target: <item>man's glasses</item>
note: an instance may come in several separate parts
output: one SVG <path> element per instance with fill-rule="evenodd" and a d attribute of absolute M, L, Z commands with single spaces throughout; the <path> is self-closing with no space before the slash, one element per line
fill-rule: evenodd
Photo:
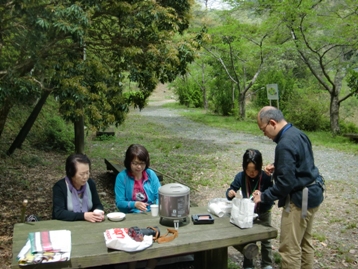
<path fill-rule="evenodd" d="M 265 126 L 265 127 L 259 129 L 263 132 L 265 132 L 265 131 L 270 122 L 270 119 Z"/>
<path fill-rule="evenodd" d="M 134 166 L 144 166 L 147 164 L 144 162 L 132 162 L 130 163 Z"/>

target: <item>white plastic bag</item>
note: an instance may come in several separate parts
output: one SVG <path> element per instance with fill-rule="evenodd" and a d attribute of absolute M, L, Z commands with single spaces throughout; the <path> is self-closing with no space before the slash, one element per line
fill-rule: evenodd
<path fill-rule="evenodd" d="M 254 214 L 255 204 L 251 199 L 246 198 L 240 199 L 234 198 L 232 201 L 232 206 L 231 213 L 230 222 L 236 225 L 241 228 L 251 228 L 253 225 Z"/>
<path fill-rule="evenodd" d="M 233 203 L 225 198 L 212 198 L 208 203 L 208 212 L 217 216 L 221 218 L 221 217 L 228 216 L 231 212 L 232 204 Z"/>
<path fill-rule="evenodd" d="M 152 235 L 144 235 L 143 237 L 143 241 L 139 242 L 136 241 L 131 238 L 127 233 L 125 228 L 116 228 L 112 229 L 107 229 L 104 233 L 105 240 L 107 248 L 108 248 L 130 252 L 140 251 L 149 247 L 153 244 L 153 239 Z"/>

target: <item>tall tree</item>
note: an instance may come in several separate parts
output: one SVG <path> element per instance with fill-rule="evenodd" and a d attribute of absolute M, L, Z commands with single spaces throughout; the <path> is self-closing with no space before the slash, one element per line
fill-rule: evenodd
<path fill-rule="evenodd" d="M 342 91 L 343 85 L 349 71 L 357 66 L 357 52 L 358 38 L 356 32 L 356 27 L 358 20 L 357 3 L 353 0 L 345 0 L 339 1 L 331 0 L 325 1 L 317 0 L 296 1 L 289 5 L 285 2 L 279 1 L 259 1 L 255 7 L 257 12 L 261 15 L 265 14 L 269 18 L 265 23 L 271 27 L 273 32 L 277 32 L 277 37 L 282 42 L 291 42 L 301 59 L 307 66 L 312 74 L 322 87 L 330 96 L 330 122 L 332 134 L 336 134 L 340 132 L 339 119 L 339 109 L 342 102 L 357 93 L 353 91 Z"/>
<path fill-rule="evenodd" d="M 238 119 L 244 119 L 246 114 L 245 105 L 247 94 L 254 84 L 258 77 L 264 65 L 265 59 L 271 50 L 268 39 L 269 35 L 261 28 L 257 25 L 248 23 L 243 23 L 234 18 L 228 16 L 227 22 L 222 26 L 216 27 L 208 32 L 211 37 L 212 42 L 208 44 L 203 44 L 203 48 L 215 59 L 219 62 L 227 77 L 231 81 L 232 89 L 236 90 L 237 95 L 233 93 L 232 96 L 239 96 L 237 101 L 239 109 Z"/>
<path fill-rule="evenodd" d="M 96 128 L 103 128 L 111 124 L 119 124 L 123 121 L 128 110 L 128 101 L 138 100 L 122 94 L 121 80 L 127 73 L 130 80 L 135 81 L 142 92 L 142 98 L 146 99 L 154 89 L 158 82 L 165 82 L 173 80 L 177 74 L 185 73 L 186 66 L 193 58 L 193 48 L 188 40 L 172 41 L 174 35 L 183 33 L 189 23 L 191 1 L 90 1 L 55 1 L 45 0 L 21 5 L 11 1 L 6 2 L 0 12 L 6 9 L 4 20 L 10 27 L 3 27 L 1 40 L 7 40 L 6 46 L 0 43 L 0 56 L 6 60 L 0 69 L 1 108 L 5 108 L 6 100 L 12 97 L 14 102 L 20 101 L 21 89 L 10 88 L 10 78 L 31 84 L 39 97 L 43 89 L 35 81 L 41 81 L 45 88 L 54 88 L 53 94 L 59 97 L 61 111 L 65 118 L 76 122 L 83 115 L 85 123 Z M 78 46 L 79 42 L 85 42 L 86 61 L 82 61 L 83 46 Z M 138 104 L 142 107 L 145 102 L 139 99 Z"/>

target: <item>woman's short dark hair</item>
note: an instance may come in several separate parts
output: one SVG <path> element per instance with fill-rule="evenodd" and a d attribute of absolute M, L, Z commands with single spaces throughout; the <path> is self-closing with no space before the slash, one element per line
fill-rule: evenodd
<path fill-rule="evenodd" d="M 246 170 L 249 163 L 253 163 L 255 166 L 255 170 L 259 170 L 258 171 L 262 170 L 262 165 L 263 161 L 261 152 L 255 149 L 247 149 L 244 154 L 243 157 L 243 163 L 242 161 L 243 170 Z"/>
<path fill-rule="evenodd" d="M 146 148 L 143 146 L 139 144 L 133 144 L 128 147 L 128 148 L 125 155 L 124 165 L 127 169 L 127 170 L 131 171 L 131 162 L 136 158 L 137 158 L 141 161 L 145 162 L 146 166 L 145 169 L 147 169 L 150 165 L 150 161 L 149 154 Z"/>
<path fill-rule="evenodd" d="M 66 160 L 65 171 L 66 169 L 66 176 L 70 179 L 75 176 L 75 175 L 77 171 L 76 163 L 81 163 L 90 165 L 89 166 L 90 169 L 91 167 L 91 163 L 89 159 L 86 155 L 82 154 L 71 154 Z"/>

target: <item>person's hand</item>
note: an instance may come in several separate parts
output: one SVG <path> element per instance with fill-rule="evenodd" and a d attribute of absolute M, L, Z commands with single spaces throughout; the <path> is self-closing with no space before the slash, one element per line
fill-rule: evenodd
<path fill-rule="evenodd" d="M 147 207 L 149 205 L 146 203 L 137 201 L 136 203 L 135 201 L 135 206 L 138 210 L 146 212 L 147 211 Z"/>
<path fill-rule="evenodd" d="M 264 172 L 268 175 L 270 175 L 274 172 L 275 168 L 273 164 L 269 164 L 264 167 Z"/>
<path fill-rule="evenodd" d="M 235 197 L 236 196 L 236 192 L 234 190 L 230 190 L 228 193 L 228 197 L 231 198 Z"/>
<path fill-rule="evenodd" d="M 253 200 L 256 205 L 258 203 L 261 202 L 261 192 L 258 190 L 256 190 L 253 194 Z"/>
<path fill-rule="evenodd" d="M 85 212 L 84 215 L 85 220 L 91 222 L 102 222 L 104 219 L 104 215 L 100 215 L 93 212 Z"/>

